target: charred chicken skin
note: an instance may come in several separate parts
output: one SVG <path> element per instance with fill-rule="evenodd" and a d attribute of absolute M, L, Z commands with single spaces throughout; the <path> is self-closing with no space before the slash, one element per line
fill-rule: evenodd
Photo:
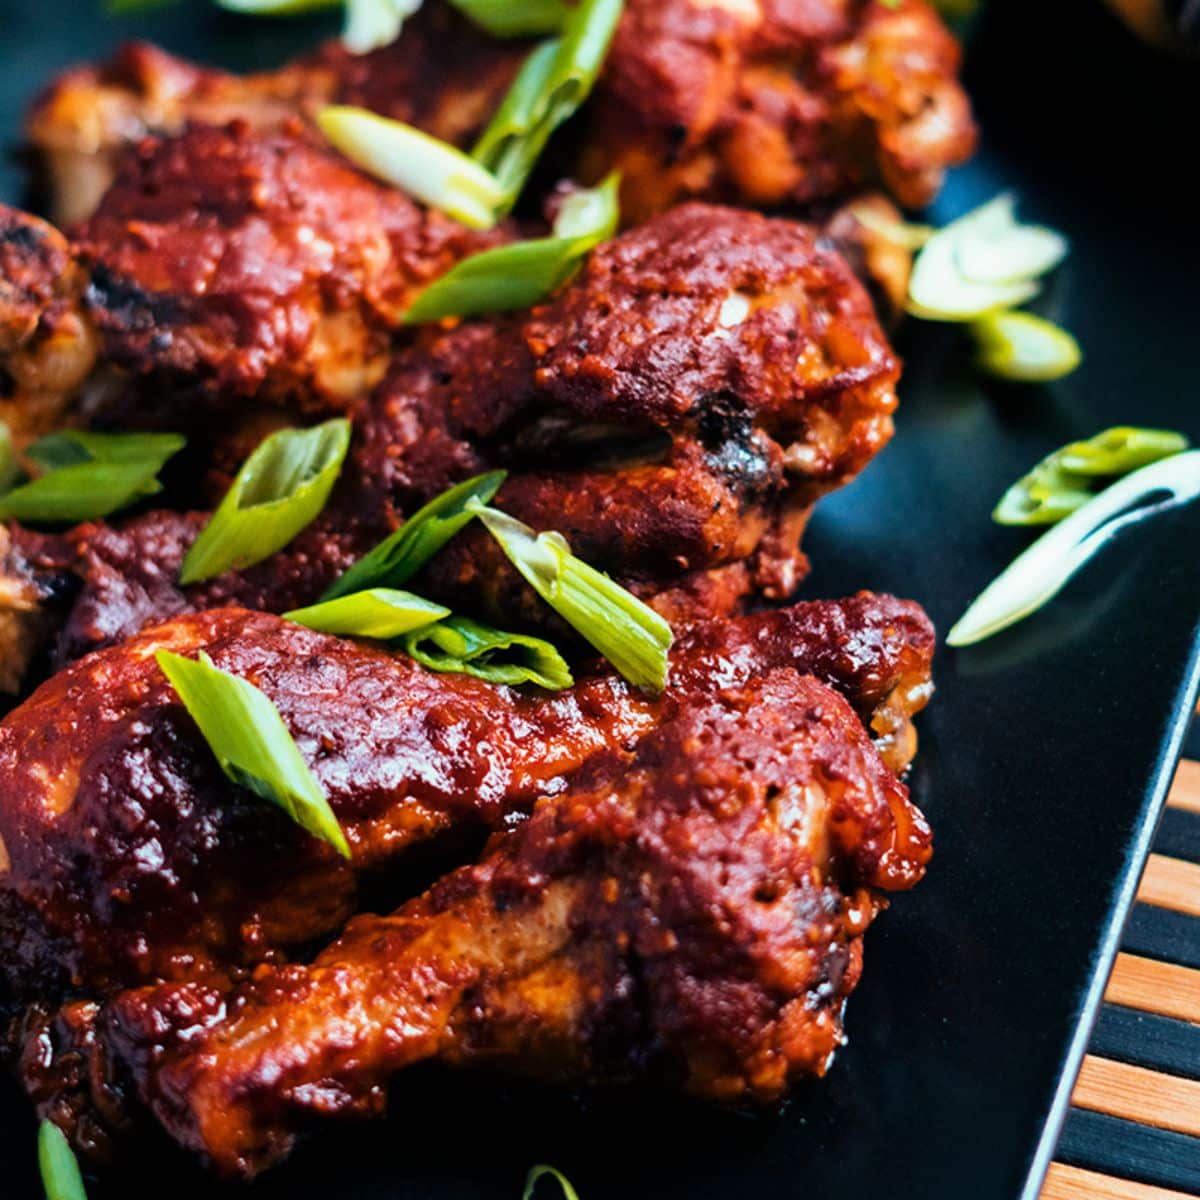
<path fill-rule="evenodd" d="M 545 796 L 567 795 L 574 774 L 597 755 L 623 762 L 650 733 L 709 703 L 717 677 L 723 694 L 757 694 L 761 681 L 784 673 L 836 708 L 834 741 L 850 728 L 852 761 L 888 799 L 896 861 L 878 857 L 862 886 L 906 886 L 916 880 L 928 850 L 925 828 L 871 746 L 855 709 L 881 733 L 880 747 L 898 769 L 913 753 L 911 740 L 897 733 L 928 698 L 933 633 L 917 606 L 865 594 L 699 627 L 677 647 L 665 696 L 651 701 L 606 673 L 593 674 L 559 697 L 536 697 L 463 677 L 430 675 L 406 659 L 314 633 L 266 615 L 223 609 L 183 618 L 81 662 L 48 682 L 0 727 L 0 768 L 7 783 L 0 806 L 0 937 L 10 949 L 2 982 L 15 1019 L 13 1037 L 26 1087 L 42 1108 L 94 1146 L 106 1102 L 85 1083 L 109 1043 L 95 1024 L 101 1005 L 124 988 L 161 981 L 200 984 L 220 996 L 258 963 L 280 963 L 338 931 L 360 904 L 359 887 L 439 832 L 510 826 Z M 237 797 L 153 661 L 156 648 L 209 652 L 217 664 L 257 683 L 274 702 L 327 792 L 354 851 L 348 865 L 264 803 Z M 733 761 L 728 768 L 754 778 L 754 763 Z"/>
<path fill-rule="evenodd" d="M 840 256 L 798 223 L 700 204 L 682 206 L 597 249 L 574 282 L 535 310 L 429 330 L 396 356 L 388 378 L 356 413 L 356 436 L 342 484 L 324 515 L 287 549 L 261 565 L 184 590 L 175 582 L 181 560 L 204 522 L 198 514 L 154 512 L 111 527 L 88 525 L 54 538 L 18 530 L 10 577 L 49 592 L 81 584 L 58 643 L 60 663 L 183 611 L 231 603 L 282 612 L 308 602 L 423 502 L 465 476 L 502 466 L 511 474 L 497 502 L 533 527 L 562 531 L 580 555 L 642 593 L 672 620 L 733 611 L 748 594 L 787 597 L 807 569 L 799 541 L 810 507 L 822 494 L 854 477 L 891 436 L 898 366 L 864 291 Z M 486 535 L 471 529 L 448 548 L 418 586 L 507 626 L 544 624 L 547 614 Z"/>
<path fill-rule="evenodd" d="M 922 205 L 934 198 L 946 169 L 967 158 L 976 137 L 967 99 L 958 82 L 959 47 L 926 0 L 812 0 L 802 5 L 776 0 L 629 0 L 592 105 L 584 114 L 584 145 L 574 161 L 564 152 L 563 170 L 597 178 L 615 165 L 624 171 L 626 218 L 638 221 L 685 199 L 711 199 L 762 206 L 823 204 L 866 187 L 884 186 L 904 205 Z M 47 167 L 60 220 L 86 216 L 103 195 L 130 140 L 148 133 L 179 133 L 189 121 L 220 123 L 236 115 L 269 132 L 296 115 L 307 121 L 325 103 L 357 104 L 420 127 L 445 140 L 469 147 L 496 108 L 533 43 L 493 40 L 444 4 L 430 1 L 409 21 L 399 41 L 359 58 L 334 44 L 277 72 L 242 78 L 195 66 L 148 46 L 130 46 L 106 65 L 81 67 L 64 75 L 40 100 L 28 120 L 29 137 Z"/>
<path fill-rule="evenodd" d="M 880 763 L 847 702 L 812 678 L 781 670 L 688 705 L 628 754 L 614 751 L 594 759 L 563 795 L 542 800 L 527 823 L 494 839 L 479 863 L 459 870 L 389 917 L 361 916 L 310 965 L 271 970 L 229 997 L 198 984 L 168 985 L 121 994 L 102 1017 L 112 1080 L 130 1077 L 168 1132 L 228 1175 L 251 1175 L 289 1151 L 297 1130 L 314 1117 L 379 1112 L 391 1077 L 414 1062 L 433 1059 L 458 1067 L 485 1065 L 552 1079 L 648 1082 L 723 1101 L 776 1099 L 796 1077 L 823 1074 L 841 1038 L 841 1009 L 861 970 L 861 935 L 882 903 L 879 892 L 907 888 L 922 876 L 930 851 L 929 831 L 896 778 Z"/>

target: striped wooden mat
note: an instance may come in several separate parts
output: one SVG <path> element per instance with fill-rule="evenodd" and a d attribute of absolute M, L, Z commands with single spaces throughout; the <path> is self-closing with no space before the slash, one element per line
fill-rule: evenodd
<path fill-rule="evenodd" d="M 1073 1104 L 1041 1200 L 1178 1200 L 1200 1196 L 1200 760 L 1200 726 L 1187 744 L 1192 758 L 1182 762 L 1105 997 L 1105 1002 L 1073 1095 Z"/>

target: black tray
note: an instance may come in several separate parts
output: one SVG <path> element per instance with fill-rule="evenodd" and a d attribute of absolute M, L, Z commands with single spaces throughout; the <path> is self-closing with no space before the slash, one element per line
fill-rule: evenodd
<path fill-rule="evenodd" d="M 1197 691 L 1200 602 L 1200 504 L 1137 527 L 1090 566 L 1051 607 L 1016 629 L 969 652 L 939 655 L 937 700 L 924 719 L 914 792 L 936 828 L 937 852 L 929 879 L 882 918 L 867 940 L 865 980 L 848 1007 L 849 1042 L 827 1080 L 802 1087 L 781 1113 L 750 1117 L 638 1096 L 568 1096 L 422 1071 L 396 1084 L 390 1122 L 323 1136 L 244 1195 L 278 1198 L 516 1200 L 526 1168 L 544 1160 L 562 1167 L 585 1199 L 799 1195 L 847 1200 L 1032 1200 L 1050 1155 Z M 907 361 L 897 439 L 858 483 L 821 506 L 807 545 L 816 566 L 805 593 L 830 596 L 869 586 L 921 599 L 943 630 L 1026 541 L 989 523 L 988 512 L 1002 489 L 1052 447 L 1115 423 L 1162 425 L 1200 435 L 1196 284 L 1200 271 L 1194 188 L 1184 180 L 1199 92 L 1188 70 L 1140 50 L 1092 0 L 995 0 L 973 30 L 969 80 L 986 136 L 979 158 L 955 176 L 934 215 L 949 217 L 1008 187 L 1017 190 L 1025 213 L 1069 232 L 1074 252 L 1041 307 L 1077 332 L 1088 356 L 1084 368 L 1060 386 L 1028 388 L 980 381 L 953 331 L 914 326 L 900 339 Z M 202 59 L 239 67 L 275 63 L 314 38 L 313 24 L 251 22 L 218 14 L 199 1 L 121 22 L 104 18 L 97 0 L 0 0 L 0 138 L 15 144 L 21 109 L 52 72 L 76 58 L 100 55 L 134 31 Z M 0 1084 L 0 1194 L 13 1200 L 37 1197 L 33 1120 L 13 1088 Z M 147 1157 L 131 1178 L 91 1187 L 92 1197 L 214 1197 L 233 1193 L 175 1157 Z M 23 176 L 14 166 L 0 169 L 0 198 L 18 200 Z"/>

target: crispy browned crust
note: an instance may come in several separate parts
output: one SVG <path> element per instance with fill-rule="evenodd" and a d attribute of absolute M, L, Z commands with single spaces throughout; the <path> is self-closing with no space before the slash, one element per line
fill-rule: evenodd
<path fill-rule="evenodd" d="M 9 427 L 19 447 L 57 424 L 96 362 L 98 344 L 81 302 L 83 276 L 66 239 L 54 228 L 32 216 L 0 205 L 0 417 Z"/>
<path fill-rule="evenodd" d="M 841 1038 L 841 1006 L 859 977 L 862 934 L 880 905 L 874 890 L 909 886 L 921 877 L 930 853 L 930 832 L 902 786 L 880 763 L 849 705 L 818 681 L 785 670 L 691 702 L 629 755 L 618 751 L 595 760 L 564 795 L 543 801 L 527 824 L 495 840 L 480 863 L 451 875 L 390 917 L 361 916 L 310 965 L 268 972 L 223 1004 L 213 990 L 180 985 L 123 993 L 104 1022 L 115 1057 L 172 1136 L 228 1175 L 254 1174 L 286 1153 L 310 1118 L 376 1113 L 389 1078 L 412 1063 L 435 1058 L 459 1067 L 484 1063 L 543 1078 L 666 1085 L 720 1101 L 773 1101 L 796 1078 L 824 1073 Z M 187 1025 L 186 1044 L 176 1043 L 175 1026 Z"/>
<path fill-rule="evenodd" d="M 109 361 L 132 372 L 181 377 L 231 403 L 246 395 L 318 411 L 346 407 L 381 380 L 403 314 L 417 292 L 461 257 L 495 241 L 497 236 L 477 235 L 413 202 L 402 192 L 370 180 L 337 156 L 287 133 L 257 135 L 241 122 L 225 127 L 196 127 L 176 138 L 143 142 L 129 158 L 95 214 L 74 232 L 75 247 L 88 269 L 87 301 Z"/>
<path fill-rule="evenodd" d="M 27 133 L 46 170 L 60 224 L 88 217 L 104 194 L 129 146 L 147 135 L 178 135 L 190 122 L 221 125 L 238 118 L 262 133 L 271 133 L 298 117 L 307 123 L 323 104 L 356 104 L 417 125 L 443 140 L 462 143 L 477 135 L 519 68 L 524 45 L 484 38 L 449 5 L 429 4 L 407 24 L 401 41 L 366 56 L 353 56 L 335 41 L 277 71 L 240 76 L 191 63 L 144 42 L 126 45 L 107 63 L 82 65 L 65 72 L 38 98 L 27 119 Z"/>
<path fill-rule="evenodd" d="M 30 1000 L 84 987 L 88 993 L 149 978 L 227 978 L 336 930 L 354 909 L 357 876 L 433 837 L 463 826 L 498 828 L 602 749 L 627 746 L 691 698 L 707 695 L 717 665 L 731 683 L 781 666 L 818 676 L 844 693 L 868 721 L 892 704 L 920 708 L 927 695 L 934 634 L 918 606 L 866 594 L 844 602 L 820 602 L 696 628 L 673 651 L 671 682 L 665 697 L 652 702 L 609 673 L 587 675 L 574 689 L 553 698 L 526 694 L 466 677 L 432 675 L 405 657 L 314 633 L 275 617 L 228 608 L 182 617 L 79 662 L 53 677 L 0 725 L 0 942 L 13 949 L 0 968 L 0 990 Z M 152 657 L 162 648 L 193 656 L 202 649 L 221 667 L 262 686 L 309 757 L 354 850 L 349 866 L 267 804 L 236 797 Z"/>
<path fill-rule="evenodd" d="M 813 205 L 871 186 L 884 186 L 906 206 L 928 203 L 940 186 L 945 170 L 968 157 L 976 140 L 969 104 L 957 79 L 960 49 L 925 0 L 816 0 L 802 5 L 773 0 L 630 0 L 584 126 L 583 150 L 556 148 L 562 169 L 595 177 L 615 165 L 625 171 L 625 216 L 635 222 L 690 197 L 758 205 Z M 399 42 L 369 55 L 352 57 L 335 42 L 279 71 L 243 77 L 201 68 L 146 45 L 129 46 L 106 65 L 78 67 L 60 78 L 40 99 L 28 119 L 28 135 L 47 167 L 62 221 L 85 216 L 95 207 L 129 142 L 147 133 L 179 133 L 188 121 L 221 122 L 237 117 L 266 132 L 297 115 L 306 123 L 325 102 L 358 104 L 417 125 L 444 139 L 468 147 L 496 107 L 529 48 L 529 43 L 490 39 L 443 3 L 429 3 L 407 25 Z"/>
<path fill-rule="evenodd" d="M 961 52 L 935 11 L 922 0 L 797 4 L 776 0 L 630 0 L 592 108 L 585 175 L 594 177 L 615 166 L 623 170 L 626 213 L 633 221 L 694 196 L 760 206 L 811 205 L 876 185 L 885 187 L 905 206 L 922 206 L 935 197 L 947 169 L 970 156 L 976 136 L 968 101 L 957 79 Z"/>

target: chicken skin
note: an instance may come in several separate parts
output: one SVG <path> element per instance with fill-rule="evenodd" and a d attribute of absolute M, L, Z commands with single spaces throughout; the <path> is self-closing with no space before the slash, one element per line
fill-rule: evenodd
<path fill-rule="evenodd" d="M 554 1080 L 650 1083 L 721 1101 L 770 1102 L 798 1077 L 823 1074 L 841 1040 L 841 1008 L 861 973 L 861 936 L 882 903 L 878 892 L 907 888 L 921 878 L 930 853 L 929 831 L 902 784 L 881 764 L 846 701 L 812 678 L 781 670 L 690 704 L 640 743 L 633 757 L 615 751 L 592 761 L 563 795 L 542 800 L 527 823 L 494 839 L 479 863 L 456 871 L 390 917 L 360 916 L 312 964 L 266 972 L 230 997 L 191 983 L 122 993 L 102 1017 L 113 1079 L 127 1073 L 170 1135 L 227 1175 L 252 1175 L 287 1153 L 297 1132 L 318 1117 L 379 1112 L 389 1079 L 409 1065 L 431 1058 L 456 1067 L 483 1065 Z"/>
<path fill-rule="evenodd" d="M 891 436 L 898 366 L 864 291 L 840 256 L 798 223 L 698 203 L 680 207 L 597 248 L 575 281 L 534 310 L 431 329 L 397 354 L 387 380 L 355 414 L 356 433 L 342 482 L 322 517 L 285 550 L 255 567 L 182 590 L 176 583 L 179 564 L 205 521 L 199 514 L 157 512 L 110 525 L 85 525 L 60 537 L 14 532 L 24 566 L 9 573 L 55 595 L 79 587 L 59 637 L 58 663 L 184 611 L 232 603 L 279 613 L 308 603 L 423 502 L 465 477 L 499 467 L 511 473 L 496 503 L 538 529 L 558 529 L 585 560 L 619 578 L 675 621 L 735 611 L 747 595 L 789 596 L 807 568 L 799 539 L 810 508 L 821 495 L 855 476 Z M 468 529 L 414 585 L 506 627 L 543 628 L 548 613 L 481 529 Z"/>
<path fill-rule="evenodd" d="M 674 649 L 668 691 L 651 700 L 608 672 L 587 673 L 572 690 L 544 697 L 462 676 L 431 674 L 405 656 L 323 635 L 266 614 L 224 608 L 179 618 L 57 673 L 0 726 L 0 941 L 16 949 L 1 970 L 8 993 L 30 999 L 69 986 L 100 990 L 150 977 L 225 977 L 326 935 L 353 911 L 358 876 L 395 860 L 415 845 L 460 827 L 500 828 L 600 750 L 631 745 L 683 702 L 710 689 L 714 671 L 733 684 L 782 666 L 819 677 L 840 690 L 878 733 L 887 761 L 900 770 L 916 748 L 903 729 L 928 698 L 933 636 L 924 614 L 913 604 L 864 594 L 842 602 L 817 602 L 695 628 Z M 158 649 L 209 654 L 218 666 L 255 682 L 278 708 L 330 799 L 353 851 L 348 865 L 266 804 L 230 802 L 234 794 L 152 657 Z"/>
<path fill-rule="evenodd" d="M 641 0 L 630 0 L 573 149 L 556 149 L 560 170 L 594 179 L 619 166 L 625 174 L 623 198 L 627 219 L 641 220 L 684 199 L 707 199 L 769 207 L 823 204 L 866 187 L 885 186 L 901 204 L 922 206 L 935 196 L 947 168 L 968 158 L 976 139 L 968 102 L 958 82 L 959 47 L 926 0 Z M 495 110 L 533 42 L 493 40 L 443 3 L 428 0 L 394 44 L 357 58 L 334 43 L 280 71 L 241 78 L 195 66 L 149 46 L 129 46 L 108 64 L 70 70 L 41 98 L 27 122 L 29 137 L 47 167 L 60 220 L 85 217 L 101 198 L 129 141 L 147 133 L 179 133 L 188 121 L 221 122 L 237 116 L 266 131 L 297 115 L 307 122 L 324 103 L 354 103 L 408 122 L 468 149 Z"/>

